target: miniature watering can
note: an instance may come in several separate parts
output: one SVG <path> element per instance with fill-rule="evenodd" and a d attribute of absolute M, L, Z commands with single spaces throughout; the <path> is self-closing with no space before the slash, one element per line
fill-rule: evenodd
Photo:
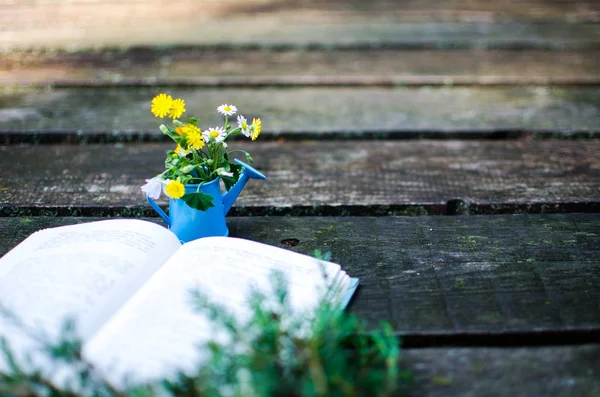
<path fill-rule="evenodd" d="M 201 184 L 200 191 L 213 196 L 213 206 L 205 211 L 201 211 L 190 207 L 182 199 L 170 199 L 169 206 L 169 216 L 164 212 L 153 199 L 147 195 L 147 200 L 150 205 L 165 221 L 170 229 L 179 239 L 183 243 L 204 237 L 213 236 L 228 236 L 229 231 L 225 221 L 225 217 L 249 179 L 267 179 L 264 175 L 250 166 L 235 158 L 235 163 L 242 165 L 243 169 L 236 184 L 231 187 L 223 196 L 220 189 L 219 178 L 207 183 Z M 197 192 L 198 184 L 185 185 L 185 194 Z"/>

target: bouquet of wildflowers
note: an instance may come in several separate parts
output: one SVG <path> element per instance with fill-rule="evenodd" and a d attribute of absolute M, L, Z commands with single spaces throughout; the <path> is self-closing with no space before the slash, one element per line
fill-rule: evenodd
<path fill-rule="evenodd" d="M 174 99 L 169 95 L 162 93 L 153 98 L 151 105 L 151 112 L 158 118 L 170 117 L 173 125 L 160 125 L 161 131 L 175 142 L 176 146 L 173 150 L 168 150 L 165 162 L 165 171 L 149 180 L 140 188 L 150 197 L 157 200 L 163 191 L 169 197 L 173 199 L 182 199 L 191 207 L 203 211 L 213 206 L 212 202 L 213 197 L 200 191 L 200 184 L 212 181 L 218 177 L 222 179 L 227 190 L 237 182 L 242 166 L 230 162 L 230 154 L 234 152 L 240 152 L 245 154 L 248 162 L 254 161 L 248 152 L 241 150 L 228 150 L 227 139 L 232 136 L 240 134 L 255 140 L 260 135 L 262 127 L 261 120 L 255 117 L 250 125 L 243 115 L 237 115 L 237 125 L 234 129 L 229 123 L 229 118 L 237 113 L 237 108 L 232 105 L 224 104 L 218 107 L 217 111 L 225 117 L 224 125 L 201 130 L 197 118 L 185 116 L 185 120 L 180 120 L 186 111 L 184 99 Z M 185 194 L 185 185 L 198 184 L 196 192 Z"/>

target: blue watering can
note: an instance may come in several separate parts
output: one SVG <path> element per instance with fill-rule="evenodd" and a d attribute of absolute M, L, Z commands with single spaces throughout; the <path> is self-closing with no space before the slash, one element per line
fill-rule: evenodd
<path fill-rule="evenodd" d="M 201 184 L 199 190 L 212 196 L 214 206 L 205 211 L 201 211 L 190 207 L 182 199 L 169 199 L 169 216 L 164 212 L 152 198 L 146 196 L 148 203 L 165 221 L 172 232 L 184 243 L 203 237 L 214 236 L 228 236 L 229 232 L 225 219 L 227 214 L 249 179 L 267 179 L 264 175 L 242 161 L 235 159 L 235 163 L 243 166 L 243 170 L 236 184 L 231 187 L 229 191 L 222 195 L 218 178 L 210 182 Z M 197 192 L 198 184 L 185 185 L 185 194 Z"/>

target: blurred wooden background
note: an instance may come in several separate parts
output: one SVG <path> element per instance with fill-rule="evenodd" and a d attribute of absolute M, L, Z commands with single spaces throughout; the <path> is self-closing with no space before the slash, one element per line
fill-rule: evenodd
<path fill-rule="evenodd" d="M 186 99 L 188 114 L 199 116 L 204 127 L 221 123 L 215 106 L 233 102 L 248 117 L 262 117 L 265 130 L 257 142 L 236 141 L 231 144 L 250 151 L 268 181 L 248 184 L 228 218 L 232 234 L 306 253 L 316 248 L 329 250 L 351 275 L 361 277 L 362 285 L 350 308 L 373 324 L 388 319 L 405 342 L 405 366 L 416 374 L 409 396 L 600 396 L 600 13 L 600 1 L 535 0 L 291 1 L 280 0 L 214 1 L 0 0 L 0 255 L 39 228 L 119 216 L 155 218 L 138 187 L 163 169 L 164 152 L 171 147 L 149 110 L 151 97 L 162 91 Z M 291 248 L 280 241 L 296 237 L 301 244 Z"/>

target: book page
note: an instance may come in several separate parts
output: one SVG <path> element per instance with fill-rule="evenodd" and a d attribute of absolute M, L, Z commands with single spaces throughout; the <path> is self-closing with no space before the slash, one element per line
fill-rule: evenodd
<path fill-rule="evenodd" d="M 270 289 L 270 276 L 274 269 L 282 270 L 289 283 L 289 301 L 295 310 L 309 310 L 315 307 L 325 290 L 324 273 L 331 280 L 335 280 L 342 287 L 335 299 L 340 300 L 344 287 L 349 285 L 349 277 L 342 272 L 339 265 L 327 262 L 323 270 L 314 258 L 273 247 L 240 239 L 219 237 L 201 239 L 185 244 L 153 277 L 98 333 L 87 346 L 86 355 L 98 366 L 114 376 L 126 373 L 136 380 L 148 380 L 171 375 L 176 369 L 191 370 L 190 366 L 202 359 L 196 346 L 216 334 L 210 322 L 200 315 L 193 312 L 191 290 L 195 289 L 210 297 L 212 301 L 226 306 L 242 321 L 249 313 L 247 299 L 251 288 Z"/>
<path fill-rule="evenodd" d="M 48 229 L 36 232 L 0 259 L 0 303 L 14 313 L 29 327 L 43 331 L 51 335 L 56 333 L 66 316 L 76 319 L 80 334 L 84 340 L 96 331 L 181 245 L 175 235 L 160 225 L 140 220 L 117 219 Z M 7 326 L 5 321 L 0 321 L 0 335 Z"/>

